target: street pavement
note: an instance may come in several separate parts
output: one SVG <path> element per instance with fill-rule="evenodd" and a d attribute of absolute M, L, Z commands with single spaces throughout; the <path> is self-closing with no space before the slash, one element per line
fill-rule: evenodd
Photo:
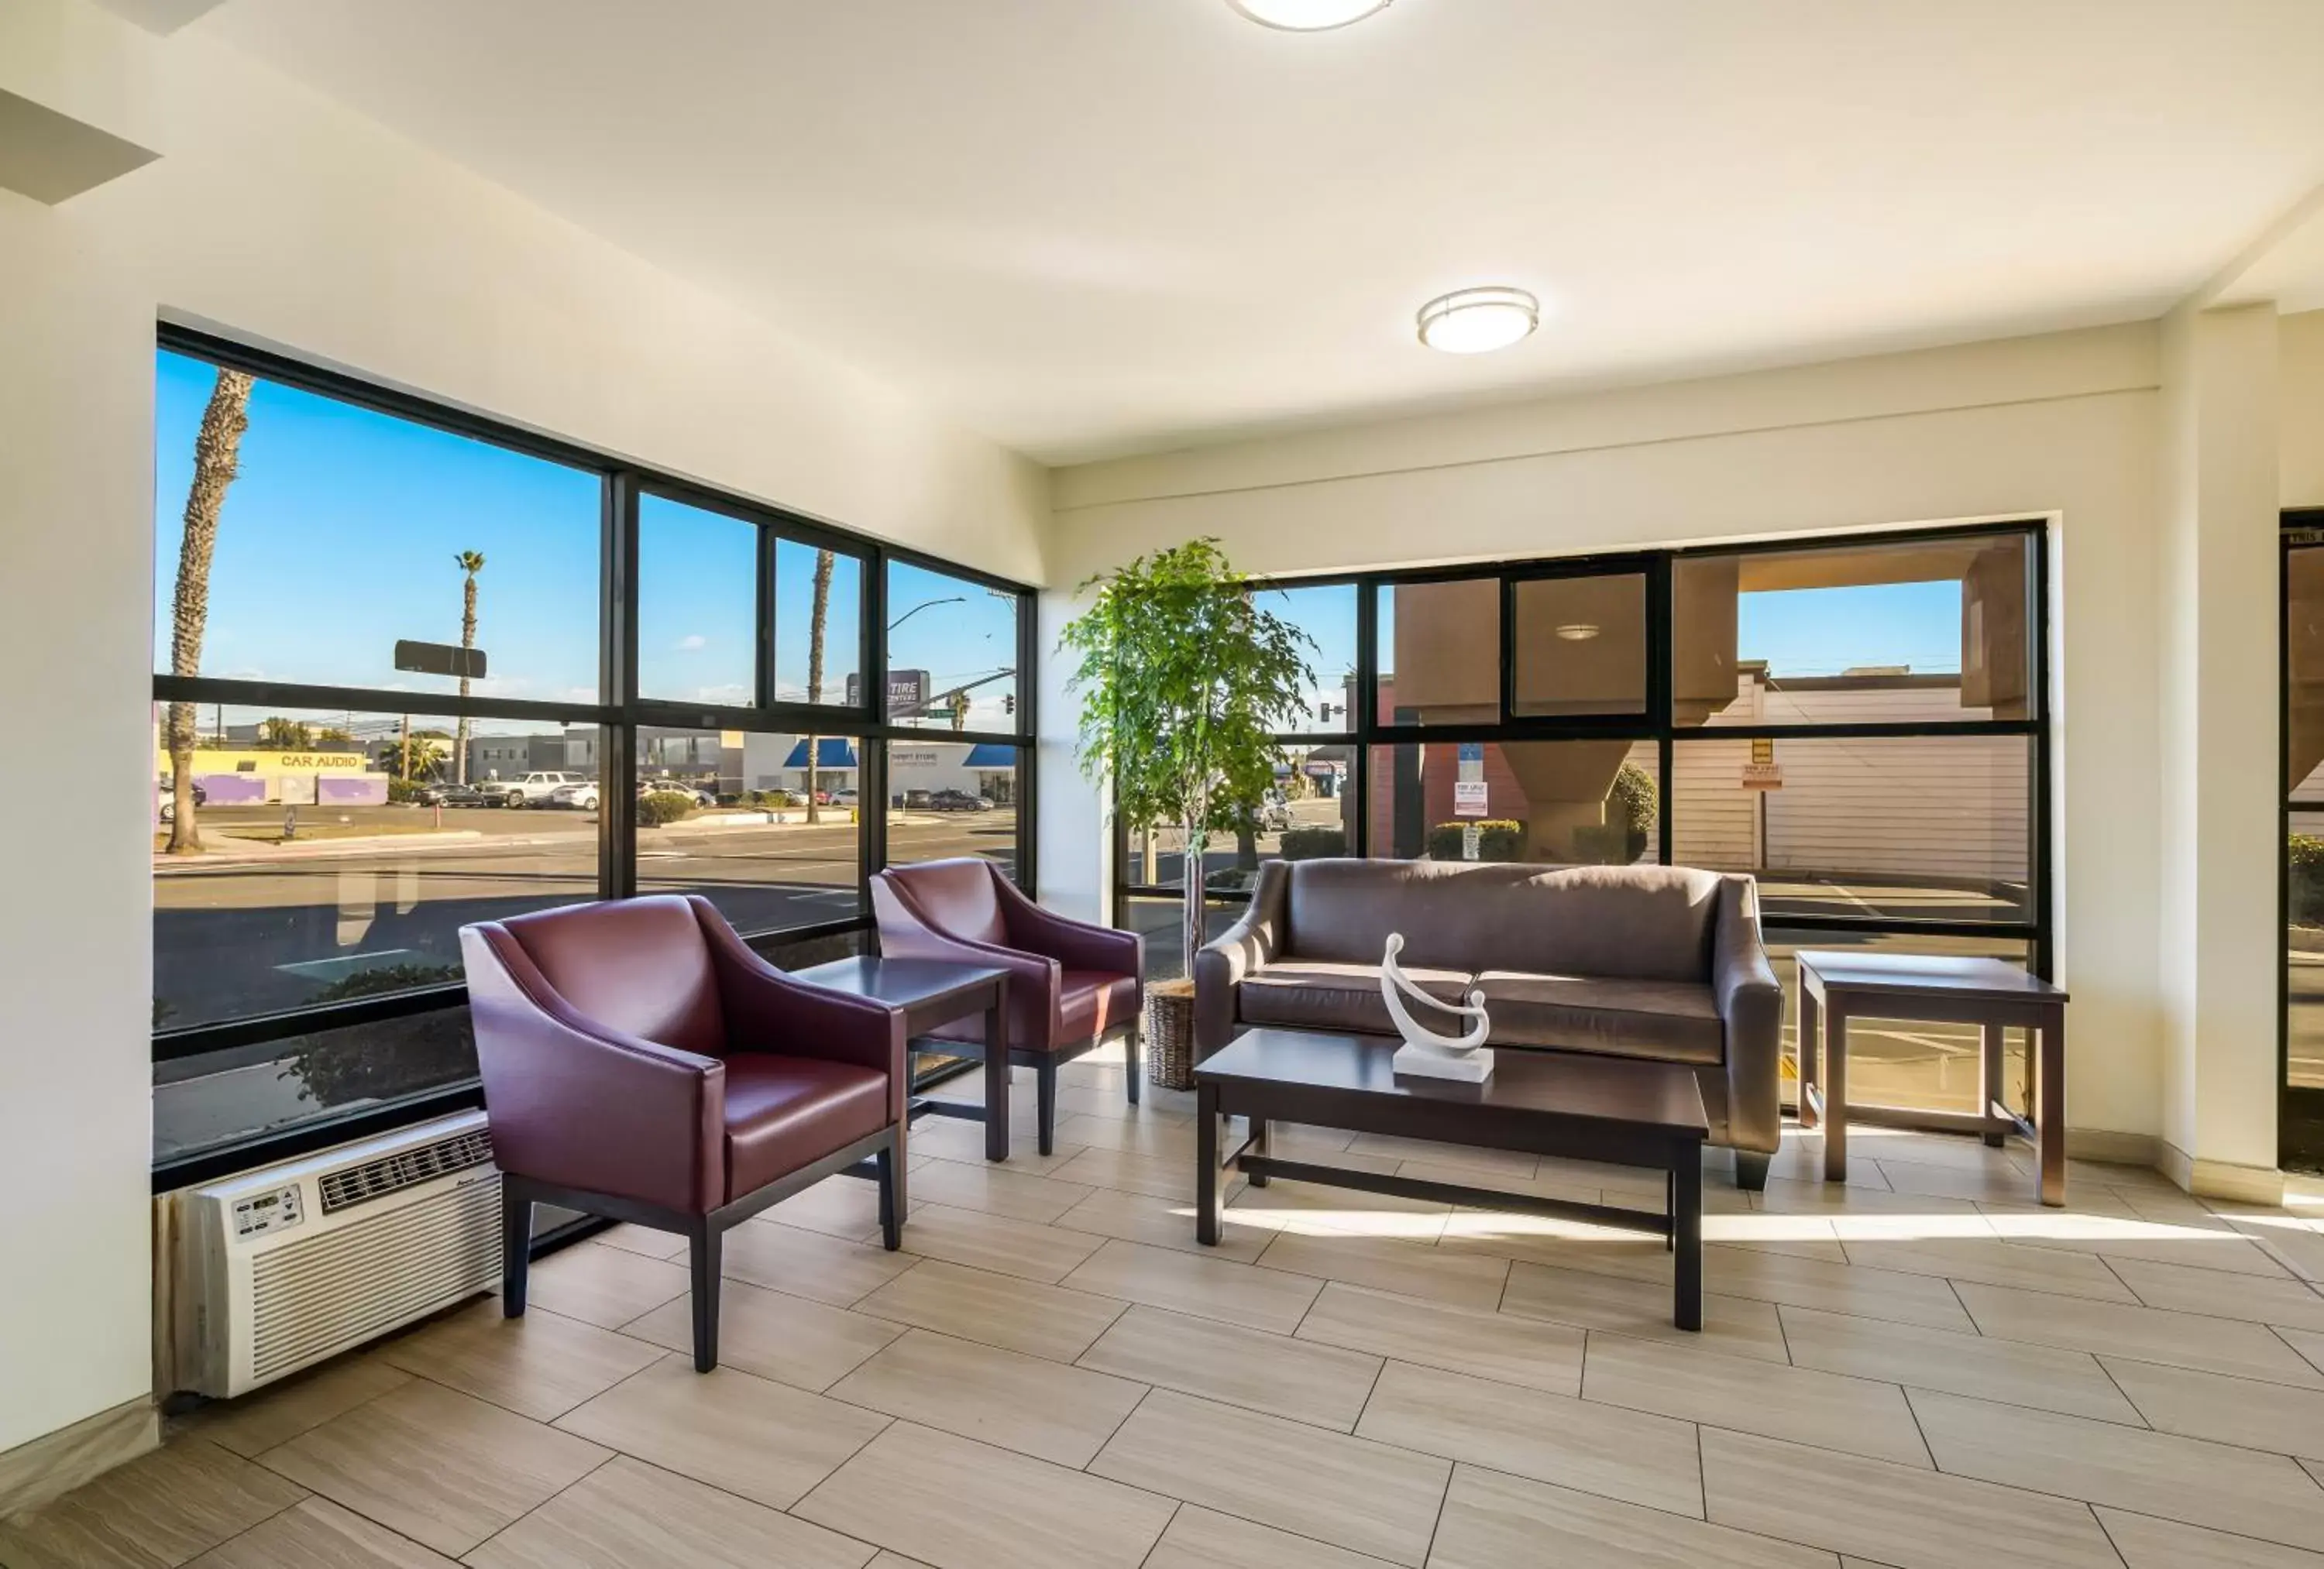
<path fill-rule="evenodd" d="M 251 858 L 223 840 L 221 858 L 157 858 L 155 929 L 156 1023 L 169 1029 L 286 1009 L 326 999 L 356 972 L 394 964 L 456 979 L 460 925 L 595 896 L 598 886 L 595 813 L 485 811 L 445 812 L 446 828 L 477 829 L 481 838 L 339 845 L 313 840 L 305 853 Z M 858 826 L 846 821 L 718 828 L 697 824 L 639 832 L 639 892 L 703 892 L 742 931 L 805 925 L 858 914 Z M 1016 813 L 1005 809 L 971 814 L 899 814 L 890 822 L 890 859 L 896 863 L 975 854 L 1013 864 Z"/>

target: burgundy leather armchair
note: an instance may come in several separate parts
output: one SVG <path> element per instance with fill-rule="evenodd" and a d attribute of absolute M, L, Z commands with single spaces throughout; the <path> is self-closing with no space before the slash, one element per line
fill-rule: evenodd
<path fill-rule="evenodd" d="M 900 1012 L 796 982 L 753 954 L 703 897 L 668 895 L 572 906 L 462 928 L 463 956 L 494 1153 L 503 1181 L 503 1310 L 509 1317 L 523 1314 L 533 1205 L 540 1201 L 687 1235 L 689 1240 L 696 1367 L 715 1367 L 722 1235 L 727 1228 L 827 1176 L 875 1161 L 884 1244 L 896 1250 L 906 1204 L 903 1146 L 908 1055 Z"/>
<path fill-rule="evenodd" d="M 1037 1078 L 1038 1148 L 1046 1155 L 1054 1148 L 1057 1067 L 1120 1034 L 1127 1050 L 1127 1097 L 1133 1105 L 1139 1099 L 1139 1014 L 1142 1003 L 1142 944 L 1137 934 L 1069 920 L 1038 905 L 987 860 L 964 857 L 890 868 L 872 878 L 872 901 L 884 958 L 937 959 L 1002 968 L 1009 971 L 1009 1057 L 1012 1065 L 1032 1067 Z M 940 1028 L 936 1038 L 989 1051 L 981 1017 Z"/>

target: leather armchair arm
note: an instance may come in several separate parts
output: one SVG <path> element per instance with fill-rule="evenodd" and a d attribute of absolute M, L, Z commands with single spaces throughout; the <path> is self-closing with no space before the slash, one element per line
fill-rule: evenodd
<path fill-rule="evenodd" d="M 1058 1035 L 1063 966 L 1054 958 L 953 936 L 926 921 L 895 881 L 883 873 L 872 878 L 872 892 L 882 956 L 899 959 L 923 959 L 1002 968 L 1009 971 L 1009 1013 L 1010 1045 L 1036 1050 L 1049 1050 Z M 941 1038 L 982 1040 L 982 1018 L 935 1032 Z"/>
<path fill-rule="evenodd" d="M 902 1119 L 909 1084 L 908 1051 L 902 1012 L 870 999 L 844 995 L 796 980 L 754 953 L 701 895 L 688 895 L 710 949 L 730 1045 L 733 1050 L 845 1062 L 883 1073 L 888 1078 L 890 1117 Z"/>
<path fill-rule="evenodd" d="M 1039 906 L 1007 878 L 995 872 L 994 877 L 1011 946 L 1056 959 L 1066 968 L 1143 977 L 1143 944 L 1138 933 L 1074 921 Z"/>
<path fill-rule="evenodd" d="M 1773 1153 L 1780 1145 L 1780 1060 L 1784 998 L 1762 940 L 1756 879 L 1732 876 L 1722 882 L 1713 933 L 1711 980 L 1717 1006 L 1724 1025 L 1730 1142 L 1739 1150 Z"/>
<path fill-rule="evenodd" d="M 1283 950 L 1283 919 L 1290 867 L 1279 860 L 1264 863 L 1249 907 L 1233 926 L 1201 949 L 1195 956 L 1194 1058 L 1199 1061 L 1223 1047 L 1232 1038 L 1238 1014 L 1236 991 L 1244 977 L 1267 966 Z"/>
<path fill-rule="evenodd" d="M 724 1062 L 604 1028 L 568 1009 L 512 937 L 495 922 L 463 927 L 461 937 L 471 1011 L 496 1161 L 505 1170 L 553 1184 L 621 1196 L 688 1212 L 706 1212 L 724 1200 Z"/>

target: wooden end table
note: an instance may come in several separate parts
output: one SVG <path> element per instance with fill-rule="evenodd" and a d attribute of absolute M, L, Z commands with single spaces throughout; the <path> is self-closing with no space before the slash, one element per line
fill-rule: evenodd
<path fill-rule="evenodd" d="M 1006 1041 L 1007 970 L 939 960 L 856 957 L 788 972 L 794 980 L 882 1003 L 904 1013 L 908 1037 L 919 1037 L 934 1028 L 982 1012 L 985 1016 L 985 1040 Z M 908 1120 L 927 1115 L 953 1115 L 984 1122 L 987 1161 L 1006 1161 L 1010 1147 L 1010 1072 L 1007 1051 L 984 1051 L 977 1043 L 944 1041 L 925 1048 L 964 1057 L 983 1056 L 985 1102 L 978 1108 L 919 1097 L 908 1101 Z"/>
<path fill-rule="evenodd" d="M 1220 1170 L 1234 1163 L 1259 1188 L 1272 1176 L 1458 1204 L 1574 1217 L 1665 1236 L 1674 1255 L 1674 1323 L 1685 1331 L 1702 1327 L 1702 1149 L 1709 1132 L 1705 1107 L 1693 1070 L 1680 1065 L 1505 1049 L 1497 1053 L 1495 1073 L 1481 1085 L 1394 1074 L 1392 1060 L 1399 1041 L 1370 1036 L 1257 1027 L 1194 1066 L 1198 1096 L 1196 1240 L 1213 1246 L 1220 1237 Z M 1351 1130 L 1651 1168 L 1666 1172 L 1667 1215 L 1658 1215 L 1281 1159 L 1268 1152 L 1268 1122 L 1278 1119 Z M 1250 1137 L 1221 1158 L 1221 1116 L 1249 1117 Z"/>
<path fill-rule="evenodd" d="M 1982 1029 L 1978 1111 L 1966 1117 L 1915 1114 L 1923 1124 L 1979 1133 L 1989 1146 L 1999 1147 L 2010 1131 L 2024 1133 L 2039 1151 L 2041 1203 L 2056 1207 L 2065 1203 L 2065 1012 L 2069 993 L 1998 959 L 1803 950 L 1795 956 L 1800 981 L 1801 1127 L 1824 1129 L 1826 1181 L 1845 1181 L 1847 1173 L 1847 1026 L 1852 1015 L 1923 1023 L 1977 1024 Z M 2027 1119 L 2009 1111 L 2004 1098 L 2004 1033 L 2013 1024 L 2037 1036 Z M 1819 1043 L 1825 1061 L 1824 1087 L 1818 1085 Z"/>

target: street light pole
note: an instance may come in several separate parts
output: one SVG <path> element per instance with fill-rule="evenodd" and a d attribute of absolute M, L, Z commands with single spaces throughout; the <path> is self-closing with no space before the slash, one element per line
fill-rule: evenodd
<path fill-rule="evenodd" d="M 910 618 L 922 610 L 940 605 L 966 602 L 965 596 L 953 596 L 927 601 L 915 606 L 889 624 L 887 630 L 890 633 Z"/>

